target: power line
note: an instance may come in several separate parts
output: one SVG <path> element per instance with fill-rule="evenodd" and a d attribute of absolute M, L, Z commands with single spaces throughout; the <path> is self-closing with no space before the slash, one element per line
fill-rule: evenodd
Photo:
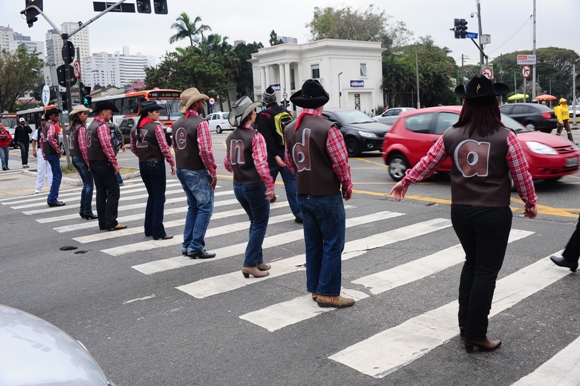
<path fill-rule="evenodd" d="M 530 15 L 530 17 L 528 18 L 526 18 L 526 20 L 520 28 L 511 36 L 502 44 L 492 51 L 488 53 L 488 55 L 496 51 L 512 39 L 529 21 L 532 17 L 534 15 Z"/>

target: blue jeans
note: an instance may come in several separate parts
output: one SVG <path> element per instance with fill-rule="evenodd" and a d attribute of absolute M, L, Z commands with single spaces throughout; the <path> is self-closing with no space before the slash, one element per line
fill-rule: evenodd
<path fill-rule="evenodd" d="M 345 239 L 346 216 L 341 192 L 331 195 L 323 196 L 297 195 L 304 222 L 303 226 L 306 249 L 306 265 L 307 287 L 308 292 L 326 296 L 340 296 L 341 280 L 341 255 L 344 248 Z"/>
<path fill-rule="evenodd" d="M 268 163 L 271 175 L 275 182 L 277 176 L 280 172 L 283 181 L 286 194 L 288 202 L 292 212 L 295 217 L 300 217 L 302 216 L 300 208 L 298 202 L 296 192 L 297 189 L 295 176 L 289 171 L 287 167 L 280 167 L 276 161 L 275 158 L 268 154 Z M 284 160 L 284 149 L 280 149 L 282 150 L 278 150 L 278 155 Z"/>
<path fill-rule="evenodd" d="M 183 190 L 186 194 L 188 203 L 188 210 L 184 230 L 184 240 L 182 246 L 182 253 L 193 254 L 205 249 L 205 243 L 204 238 L 213 212 L 214 200 L 214 191 L 210 188 L 211 182 L 211 178 L 207 170 L 199 170 L 177 169 L 176 174 L 182 185 Z"/>
<path fill-rule="evenodd" d="M 459 326 L 465 328 L 465 339 L 479 341 L 487 339 L 488 316 L 490 311 L 497 278 L 503 262 L 508 242 L 512 221 L 512 213 L 509 206 L 501 207 L 491 207 L 451 204 L 451 218 L 454 229 L 466 254 L 466 259 L 461 273 L 459 291 L 459 311 L 458 316 Z"/>
<path fill-rule="evenodd" d="M 53 178 L 52 183 L 49 194 L 47 200 L 48 203 L 54 203 L 58 201 L 59 190 L 62 178 L 62 171 L 60 165 L 60 155 L 56 154 L 47 154 L 46 159 L 50 165 L 53 174 Z"/>
<path fill-rule="evenodd" d="M 0 147 L 0 158 L 3 169 L 8 167 L 9 153 L 9 147 Z"/>
<path fill-rule="evenodd" d="M 250 219 L 249 238 L 245 253 L 244 267 L 255 267 L 263 262 L 262 246 L 268 224 L 270 209 L 270 202 L 265 198 L 266 189 L 266 185 L 262 182 L 250 184 L 242 184 L 234 183 L 234 193 L 237 199 L 240 203 Z"/>
<path fill-rule="evenodd" d="M 146 206 L 144 226 L 145 236 L 153 236 L 154 239 L 159 239 L 167 236 L 163 224 L 165 196 L 166 188 L 166 174 L 164 161 L 152 161 L 150 162 L 140 162 L 139 166 L 141 177 L 144 183 L 148 193 L 147 205 Z"/>
<path fill-rule="evenodd" d="M 84 214 L 88 214 L 92 213 L 91 205 L 92 201 L 94 182 L 93 176 L 91 172 L 84 161 L 83 157 L 72 157 L 72 161 L 73 165 L 79 174 L 81 178 L 83 183 L 83 187 L 81 193 L 80 208 L 80 212 Z"/>

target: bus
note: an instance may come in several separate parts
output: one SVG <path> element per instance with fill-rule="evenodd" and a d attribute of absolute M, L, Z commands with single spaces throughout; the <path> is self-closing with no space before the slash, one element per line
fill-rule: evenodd
<path fill-rule="evenodd" d="M 58 107 L 55 105 L 51 105 L 44 107 L 45 106 L 24 110 L 18 111 L 16 114 L 18 118 L 23 117 L 31 128 L 34 130 L 41 124 L 41 116 L 44 115 L 45 111 L 54 108 Z M 68 127 L 68 114 L 62 114 L 60 122 L 61 126 Z"/>
<path fill-rule="evenodd" d="M 6 129 L 14 129 L 18 124 L 18 117 L 16 113 L 0 113 L 0 120 L 3 124 Z"/>

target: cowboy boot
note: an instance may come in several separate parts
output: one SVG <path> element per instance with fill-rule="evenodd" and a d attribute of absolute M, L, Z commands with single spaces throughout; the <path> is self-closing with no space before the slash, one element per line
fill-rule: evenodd
<path fill-rule="evenodd" d="M 244 277 L 247 278 L 251 275 L 257 278 L 259 278 L 264 277 L 269 275 L 269 271 L 262 271 L 260 270 L 256 267 L 243 267 L 242 272 Z"/>

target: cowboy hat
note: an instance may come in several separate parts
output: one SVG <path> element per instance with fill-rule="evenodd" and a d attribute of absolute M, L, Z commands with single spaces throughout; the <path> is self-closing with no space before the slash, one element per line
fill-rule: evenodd
<path fill-rule="evenodd" d="M 209 100 L 208 96 L 199 92 L 197 88 L 190 88 L 182 92 L 181 97 L 181 102 L 179 108 L 179 113 L 185 114 L 187 110 L 191 105 L 200 100 Z"/>
<path fill-rule="evenodd" d="M 258 107 L 262 107 L 262 102 L 253 102 L 248 96 L 243 96 L 232 104 L 232 109 L 229 115 L 228 120 L 231 125 L 235 127 L 239 127 L 246 117 L 253 111 Z"/>
<path fill-rule="evenodd" d="M 69 116 L 72 116 L 78 114 L 82 112 L 86 112 L 91 113 L 92 111 L 92 109 L 88 108 L 82 104 L 77 104 L 69 114 Z"/>
<path fill-rule="evenodd" d="M 455 88 L 455 94 L 461 99 L 470 99 L 486 97 L 493 97 L 507 94 L 510 91 L 509 86 L 503 83 L 494 83 L 486 77 L 480 74 L 478 74 L 469 81 L 466 86 L 460 85 Z"/>
<path fill-rule="evenodd" d="M 62 113 L 62 111 L 56 108 L 52 108 L 48 110 L 46 110 L 44 115 L 49 118 L 53 115 L 57 115 L 61 113 Z"/>
<path fill-rule="evenodd" d="M 96 105 L 94 109 L 94 113 L 97 114 L 101 111 L 104 110 L 111 110 L 114 112 L 119 112 L 119 111 L 115 105 L 114 103 L 105 101 L 103 102 L 98 102 Z"/>
<path fill-rule="evenodd" d="M 162 110 L 165 108 L 159 105 L 154 101 L 146 101 L 141 103 L 141 108 L 140 115 L 142 116 L 146 116 L 148 112 Z"/>
<path fill-rule="evenodd" d="M 290 98 L 290 101 L 294 104 L 300 107 L 307 108 L 314 108 L 322 106 L 326 104 L 329 100 L 329 94 L 325 91 L 323 87 L 318 80 L 309 79 L 302 85 L 302 89 L 293 94 Z"/>

